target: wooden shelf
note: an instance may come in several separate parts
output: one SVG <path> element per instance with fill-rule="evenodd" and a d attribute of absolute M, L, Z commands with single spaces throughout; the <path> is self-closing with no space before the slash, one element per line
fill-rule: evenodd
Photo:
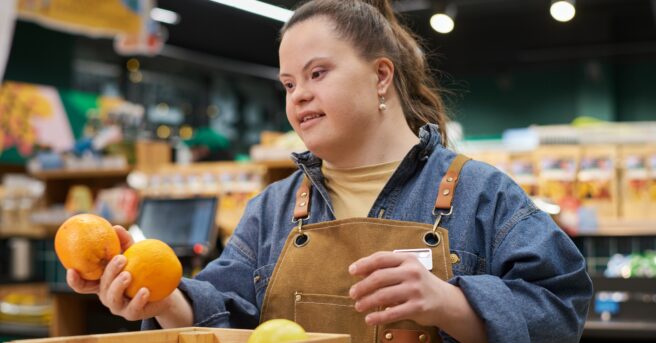
<path fill-rule="evenodd" d="M 267 168 L 297 168 L 296 164 L 290 159 L 286 159 L 288 160 L 281 160 L 259 161 L 255 161 L 252 163 L 263 166 Z"/>
<path fill-rule="evenodd" d="M 40 226 L 36 226 L 33 228 L 28 229 L 30 230 L 15 228 L 10 228 L 0 227 L 0 239 L 17 237 L 18 238 L 27 238 L 38 239 L 49 238 L 54 236 L 54 232 Z"/>
<path fill-rule="evenodd" d="M 125 177 L 133 170 L 130 168 L 120 168 L 118 169 L 100 169 L 78 170 L 53 170 L 30 173 L 34 177 L 45 181 L 50 180 L 79 179 L 82 178 L 91 178 L 114 177 Z"/>
<path fill-rule="evenodd" d="M 625 321 L 608 321 L 606 322 L 593 320 L 589 320 L 585 322 L 583 337 L 590 337 L 618 338 L 618 342 L 620 339 L 635 338 L 653 338 L 656 334 L 656 322 L 634 321 L 629 322 Z"/>
<path fill-rule="evenodd" d="M 634 220 L 630 221 L 626 220 L 616 220 L 614 221 L 609 221 L 601 222 L 599 228 L 593 232 L 580 232 L 575 235 L 575 237 L 584 237 L 607 236 L 656 236 L 656 220 Z"/>
<path fill-rule="evenodd" d="M 43 325 L 32 324 L 28 324 L 9 322 L 0 321 L 0 335 L 18 336 L 22 337 L 33 338 L 44 338 L 49 336 L 49 326 Z"/>

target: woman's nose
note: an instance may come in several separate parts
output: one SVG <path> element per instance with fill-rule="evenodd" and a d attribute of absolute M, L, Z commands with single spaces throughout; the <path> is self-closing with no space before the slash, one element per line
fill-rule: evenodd
<path fill-rule="evenodd" d="M 302 85 L 297 85 L 296 88 L 292 94 L 292 102 L 295 104 L 301 104 L 310 101 L 313 97 L 313 93 L 306 87 L 300 86 Z"/>

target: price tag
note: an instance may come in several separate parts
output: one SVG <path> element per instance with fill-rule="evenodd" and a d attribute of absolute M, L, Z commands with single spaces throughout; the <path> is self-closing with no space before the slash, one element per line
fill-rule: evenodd
<path fill-rule="evenodd" d="M 430 271 L 433 268 L 432 253 L 431 249 L 423 248 L 421 249 L 398 249 L 393 251 L 393 253 L 408 253 L 413 254 L 426 269 Z"/>

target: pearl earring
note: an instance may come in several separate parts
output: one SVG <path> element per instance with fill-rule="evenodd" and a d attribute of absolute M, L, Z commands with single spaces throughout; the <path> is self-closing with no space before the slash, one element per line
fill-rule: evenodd
<path fill-rule="evenodd" d="M 384 96 L 380 96 L 379 103 L 379 110 L 381 111 L 385 111 L 387 108 L 386 103 L 385 105 L 385 100 Z"/>

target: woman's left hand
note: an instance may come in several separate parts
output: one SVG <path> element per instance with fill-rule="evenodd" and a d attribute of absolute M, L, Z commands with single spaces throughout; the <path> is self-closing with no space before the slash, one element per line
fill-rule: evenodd
<path fill-rule="evenodd" d="M 360 276 L 364 279 L 352 286 L 349 294 L 356 302 L 355 307 L 356 311 L 361 312 L 374 311 L 365 316 L 366 323 L 370 325 L 378 325 L 408 319 L 425 326 L 437 326 L 436 320 L 439 316 L 443 307 L 445 298 L 453 286 L 439 279 L 423 266 L 415 256 L 411 254 L 384 252 L 378 252 L 353 263 L 349 268 L 349 274 L 356 276 Z"/>

